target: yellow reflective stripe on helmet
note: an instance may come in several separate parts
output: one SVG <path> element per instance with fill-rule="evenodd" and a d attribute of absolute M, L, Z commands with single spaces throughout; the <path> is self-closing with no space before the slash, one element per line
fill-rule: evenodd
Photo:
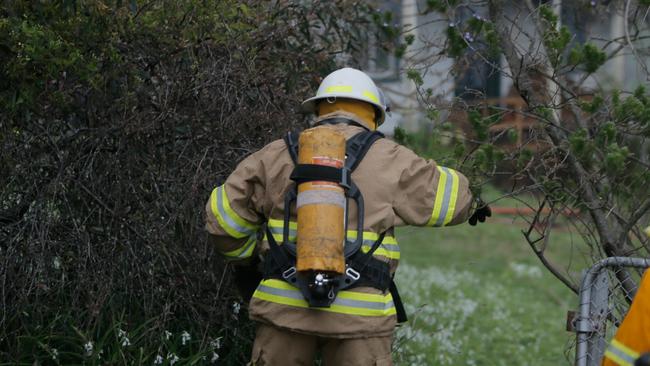
<path fill-rule="evenodd" d="M 385 236 L 379 248 L 373 253 L 376 255 L 398 260 L 400 259 L 400 249 L 397 240 L 394 236 Z M 277 243 L 281 244 L 283 237 L 283 228 L 284 220 L 269 219 L 268 224 L 269 229 Z M 362 252 L 368 252 L 374 243 L 379 238 L 379 234 L 372 232 L 364 231 L 363 236 Z M 290 242 L 295 242 L 297 234 L 297 222 L 290 222 L 289 239 Z M 357 236 L 356 230 L 348 230 L 347 233 L 348 240 L 354 240 Z"/>
<path fill-rule="evenodd" d="M 220 225 L 229 235 L 235 238 L 242 238 L 254 234 L 258 227 L 259 226 L 249 222 L 242 218 L 231 208 L 224 185 L 222 185 L 214 189 L 211 195 L 210 203 L 212 212 Z"/>
<path fill-rule="evenodd" d="M 374 102 L 374 103 L 379 104 L 380 104 L 379 98 L 373 93 L 367 90 L 362 91 L 362 95 Z"/>
<path fill-rule="evenodd" d="M 222 253 L 227 259 L 231 260 L 240 259 L 244 259 L 250 257 L 253 253 L 256 246 L 257 239 L 255 235 L 251 235 L 242 247 L 239 248 L 232 251 Z"/>
<path fill-rule="evenodd" d="M 326 88 L 325 93 L 352 93 L 353 91 L 353 87 L 351 86 L 337 85 L 333 85 L 335 86 L 330 86 Z"/>
<path fill-rule="evenodd" d="M 389 292 L 385 295 L 381 294 L 371 294 L 349 291 L 340 291 L 337 297 L 329 308 L 310 308 L 307 302 L 300 291 L 295 287 L 282 280 L 272 279 L 262 281 L 253 295 L 254 298 L 270 302 L 302 308 L 309 308 L 316 311 L 324 311 L 344 314 L 366 316 L 388 316 L 396 313 L 392 297 Z"/>
<path fill-rule="evenodd" d="M 443 226 L 449 223 L 453 217 L 457 201 L 459 189 L 459 176 L 455 170 L 438 166 L 439 177 L 433 209 L 431 217 L 427 223 L 427 226 Z"/>
<path fill-rule="evenodd" d="M 616 362 L 621 366 L 633 366 L 636 359 L 641 355 L 637 352 L 626 346 L 614 338 L 605 353 L 605 356 Z"/>

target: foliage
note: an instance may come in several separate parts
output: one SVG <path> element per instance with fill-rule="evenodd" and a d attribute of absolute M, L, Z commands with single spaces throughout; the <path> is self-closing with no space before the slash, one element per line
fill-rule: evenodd
<path fill-rule="evenodd" d="M 233 314 L 232 305 L 240 300 L 231 285 L 231 270 L 204 241 L 203 208 L 211 189 L 221 182 L 242 157 L 304 121 L 297 111 L 300 102 L 335 65 L 336 54 L 356 51 L 367 24 L 367 7 L 361 6 L 352 11 L 338 3 L 203 1 L 103 1 L 34 2 L 25 0 L 6 3 L 0 14 L 0 176 L 0 360 L 12 363 L 153 363 L 159 354 L 170 364 L 166 353 L 174 353 L 185 363 L 200 362 L 201 357 L 213 358 L 210 342 L 221 338 L 219 357 L 230 364 L 243 364 L 247 358 L 252 328 Z M 167 330 L 176 336 L 186 330 L 193 338 L 186 349 L 160 338 Z M 91 361 L 81 350 L 90 341 L 106 361 Z M 127 331 L 131 345 L 123 347 L 118 330 Z"/>
<path fill-rule="evenodd" d="M 411 62 L 407 75 L 418 89 L 418 96 L 426 109 L 450 109 L 448 123 L 441 123 L 436 115 L 430 128 L 423 131 L 430 146 L 449 145 L 443 159 L 465 173 L 475 185 L 474 192 L 479 192 L 484 184 L 497 184 L 508 191 L 504 195 L 519 197 L 532 193 L 540 200 L 528 204 L 537 215 L 529 219 L 529 228 L 524 231 L 524 237 L 533 251 L 556 277 L 573 290 L 577 291 L 577 284 L 566 269 L 559 268 L 546 258 L 544 254 L 557 221 L 566 216 L 574 230 L 585 238 L 582 245 L 589 250 L 594 261 L 606 256 L 647 256 L 650 252 L 650 244 L 641 231 L 650 219 L 650 194 L 646 183 L 650 173 L 650 96 L 643 84 L 635 90 L 618 90 L 612 87 L 603 65 L 612 58 L 625 56 L 625 50 L 633 50 L 626 60 L 637 62 L 640 81 L 648 77 L 643 55 L 648 51 L 642 35 L 650 29 L 638 14 L 645 12 L 644 5 L 632 3 L 631 9 L 614 3 L 580 2 L 574 5 L 594 19 L 616 15 L 626 18 L 630 27 L 623 44 L 620 39 L 601 34 L 589 36 L 586 42 L 578 43 L 575 28 L 581 24 L 561 24 L 558 9 L 546 5 L 536 6 L 531 2 L 514 2 L 492 0 L 485 2 L 460 1 L 453 4 L 442 1 L 427 2 L 429 10 L 441 12 L 440 21 L 451 26 L 436 26 L 435 31 L 447 31 L 445 40 L 432 39 L 418 48 L 433 50 L 429 59 Z M 450 57 L 455 60 L 454 72 L 495 70 L 503 80 L 510 78 L 512 88 L 509 96 L 498 101 L 477 93 L 473 100 L 458 100 L 450 106 L 440 102 L 445 97 L 431 91 L 436 85 L 429 85 L 421 75 L 435 75 L 438 65 L 445 65 Z M 400 138 L 418 151 L 427 151 L 426 147 L 418 146 L 414 137 Z M 630 285 L 629 275 L 617 273 L 622 284 Z M 493 61 L 495 51 L 508 67 Z M 464 136 L 464 145 L 459 147 L 458 135 Z"/>

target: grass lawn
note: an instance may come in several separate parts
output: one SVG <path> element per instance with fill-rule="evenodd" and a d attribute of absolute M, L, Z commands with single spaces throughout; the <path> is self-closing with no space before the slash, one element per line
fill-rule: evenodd
<path fill-rule="evenodd" d="M 447 228 L 403 228 L 397 231 L 403 258 L 396 277 L 410 321 L 398 330 L 396 361 L 397 365 L 568 365 L 574 355 L 568 351 L 573 335 L 565 330 L 566 312 L 577 307 L 577 297 L 542 266 L 522 236 L 523 222 L 504 217 L 492 217 L 491 223 L 472 227 L 466 224 Z M 587 266 L 585 260 L 571 255 L 582 238 L 559 227 L 552 235 L 548 251 L 551 258 L 563 268 L 570 268 L 574 277 Z"/>

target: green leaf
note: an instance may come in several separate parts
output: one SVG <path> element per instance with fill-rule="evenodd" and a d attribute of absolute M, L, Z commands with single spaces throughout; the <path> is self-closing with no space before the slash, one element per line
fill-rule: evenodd
<path fill-rule="evenodd" d="M 472 109 L 468 111 L 468 120 L 473 129 L 476 134 L 478 140 L 483 141 L 487 140 L 488 136 L 488 128 L 484 123 L 485 121 L 482 116 L 480 111 L 476 109 Z"/>
<path fill-rule="evenodd" d="M 508 129 L 507 134 L 508 141 L 512 142 L 510 143 L 515 143 L 517 140 L 519 135 L 517 130 L 513 128 L 509 128 L 511 129 Z"/>
<path fill-rule="evenodd" d="M 517 165 L 519 169 L 520 169 L 526 166 L 533 157 L 534 155 L 532 151 L 527 149 L 523 149 L 519 154 L 518 158 L 517 159 Z"/>
<path fill-rule="evenodd" d="M 545 4 L 539 7 L 539 9 L 540 17 L 553 25 L 557 23 L 558 19 L 557 15 L 554 13 L 551 7 Z"/>
<path fill-rule="evenodd" d="M 412 139 L 410 135 L 402 128 L 398 126 L 394 130 L 394 135 L 393 137 L 395 141 L 399 144 L 406 146 L 410 145 L 412 143 Z"/>
<path fill-rule="evenodd" d="M 625 162 L 630 154 L 628 147 L 619 147 L 616 143 L 612 143 L 607 147 L 604 164 L 606 169 L 608 173 L 612 175 L 624 170 L 625 166 Z"/>
<path fill-rule="evenodd" d="M 428 0 L 426 1 L 427 7 L 427 11 L 433 10 L 436 11 L 443 13 L 447 10 L 447 6 L 446 1 L 442 0 Z"/>
<path fill-rule="evenodd" d="M 439 110 L 433 107 L 429 107 L 431 108 L 427 108 L 426 114 L 427 118 L 433 121 L 437 121 L 439 117 Z"/>
<path fill-rule="evenodd" d="M 609 121 L 602 125 L 598 133 L 597 137 L 597 141 L 600 146 L 603 146 L 614 141 L 617 133 L 616 126 L 613 122 Z"/>
<path fill-rule="evenodd" d="M 603 65 L 606 60 L 606 56 L 605 52 L 601 50 L 596 46 L 590 43 L 588 43 L 583 46 L 584 61 L 585 69 L 588 73 L 594 73 L 599 67 Z"/>
<path fill-rule="evenodd" d="M 571 49 L 569 53 L 568 61 L 570 65 L 578 65 L 583 62 L 583 54 L 581 45 L 577 45 Z"/>
<path fill-rule="evenodd" d="M 407 47 L 407 45 L 405 44 L 401 44 L 395 48 L 395 57 L 400 58 L 401 58 L 405 55 Z"/>
<path fill-rule="evenodd" d="M 413 81 L 418 87 L 422 85 L 423 85 L 423 80 L 421 75 L 417 70 L 413 69 L 409 69 L 407 72 L 407 78 Z"/>
<path fill-rule="evenodd" d="M 447 50 L 449 55 L 453 57 L 458 57 L 462 55 L 467 47 L 467 43 L 466 43 L 457 27 L 453 25 L 449 25 L 447 29 L 447 43 L 448 41 Z"/>
<path fill-rule="evenodd" d="M 454 148 L 454 150 L 453 154 L 456 159 L 459 159 L 464 156 L 466 150 L 464 144 L 462 143 L 457 143 Z"/>
<path fill-rule="evenodd" d="M 569 136 L 569 142 L 572 150 L 575 154 L 580 155 L 584 154 L 587 149 L 588 132 L 584 129 L 580 129 L 574 133 Z"/>

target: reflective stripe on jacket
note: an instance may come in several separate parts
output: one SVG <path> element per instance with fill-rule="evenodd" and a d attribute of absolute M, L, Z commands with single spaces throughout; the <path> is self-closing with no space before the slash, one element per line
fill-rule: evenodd
<path fill-rule="evenodd" d="M 368 251 L 382 232 L 386 232 L 382 245 L 373 253 L 376 257 L 389 263 L 392 271 L 396 270 L 400 256 L 400 250 L 393 227 L 406 225 L 427 226 L 441 226 L 459 224 L 467 219 L 472 200 L 466 177 L 452 169 L 438 166 L 434 161 L 422 159 L 408 149 L 388 139 L 381 139 L 374 143 L 352 176 L 364 196 L 365 208 L 362 251 Z M 277 242 L 282 242 L 285 194 L 293 185 L 289 178 L 294 166 L 283 140 L 276 140 L 243 160 L 223 184 L 214 190 L 206 206 L 206 229 L 210 233 L 211 240 L 226 257 L 233 260 L 245 259 L 256 253 L 264 254 L 268 246 L 264 239 L 254 245 L 254 238 L 261 225 L 266 223 Z M 362 287 L 341 292 L 333 306 L 327 309 L 309 308 L 297 289 L 281 281 L 268 279 L 262 282 L 253 296 L 249 310 L 252 319 L 305 333 L 344 338 L 390 335 L 395 325 L 395 311 L 390 295 L 373 288 Z M 331 125 L 348 138 L 362 131 L 360 127 L 343 124 Z M 289 241 L 295 241 L 297 227 L 294 207 L 291 207 L 292 220 L 289 224 Z M 348 211 L 348 228 L 356 228 L 357 208 L 352 203 Z M 352 114 L 336 113 L 320 118 L 343 117 L 355 119 Z M 355 239 L 359 233 L 350 229 L 347 234 L 349 240 Z"/>
<path fill-rule="evenodd" d="M 390 293 L 384 294 L 373 294 L 342 290 L 329 308 L 314 308 L 315 311 L 321 311 L 352 315 L 367 316 L 383 316 L 394 315 L 396 312 Z M 299 289 L 282 280 L 274 279 L 266 279 L 261 282 L 254 294 L 253 297 L 266 301 L 302 308 L 309 308 L 308 304 Z"/>
<path fill-rule="evenodd" d="M 629 310 L 606 351 L 603 366 L 610 366 L 617 365 L 624 366 L 633 366 L 636 359 L 646 352 L 650 352 L 650 271 L 646 270 L 642 278 L 641 283 Z"/>
<path fill-rule="evenodd" d="M 377 256 L 382 256 L 389 259 L 400 260 L 400 250 L 396 237 L 390 234 L 386 234 L 381 244 L 374 253 Z M 270 219 L 267 224 L 276 242 L 281 243 L 283 239 L 284 222 L 281 220 Z M 363 237 L 362 252 L 368 252 L 374 244 L 379 237 L 379 234 L 368 231 L 363 231 Z M 290 225 L 288 240 L 294 244 L 296 240 L 297 222 L 291 220 Z M 347 237 L 348 241 L 352 241 L 356 240 L 357 236 L 356 230 L 347 230 Z"/>

